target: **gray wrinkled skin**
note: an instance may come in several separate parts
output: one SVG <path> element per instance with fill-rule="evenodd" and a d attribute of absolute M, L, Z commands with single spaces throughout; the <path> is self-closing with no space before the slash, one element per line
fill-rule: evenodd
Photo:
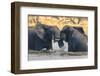
<path fill-rule="evenodd" d="M 86 36 L 82 33 L 76 29 L 72 27 L 70 27 L 62 29 L 60 36 L 61 38 L 60 43 L 62 43 L 61 45 L 59 44 L 61 48 L 64 44 L 63 43 L 62 41 L 65 40 L 67 43 L 68 41 L 68 51 L 73 52 L 79 52 L 84 51 L 88 51 L 88 44 L 87 46 L 88 41 Z"/>
<path fill-rule="evenodd" d="M 42 24 L 37 24 L 35 28 L 32 30 L 29 29 L 28 32 L 28 49 L 31 50 L 35 50 L 39 51 L 45 48 L 48 49 L 46 50 L 52 49 L 52 39 L 54 39 L 54 41 L 59 38 L 60 38 L 60 30 L 55 26 L 49 26 Z"/>

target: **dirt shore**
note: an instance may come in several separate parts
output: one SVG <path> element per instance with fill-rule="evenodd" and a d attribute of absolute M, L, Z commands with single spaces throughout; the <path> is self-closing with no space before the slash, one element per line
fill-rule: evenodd
<path fill-rule="evenodd" d="M 31 50 L 28 54 L 28 60 L 49 60 L 62 59 L 80 59 L 83 58 L 81 59 L 86 58 L 88 57 L 87 52 L 65 52 L 61 50 L 57 50 L 53 51 L 54 50 L 50 51 L 35 51 Z"/>

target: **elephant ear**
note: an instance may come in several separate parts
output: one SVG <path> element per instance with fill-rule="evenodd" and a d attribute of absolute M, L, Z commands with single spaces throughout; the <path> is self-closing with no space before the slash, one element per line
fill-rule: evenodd
<path fill-rule="evenodd" d="M 77 29 L 80 33 L 85 34 L 85 33 L 82 27 L 75 27 L 73 28 Z"/>
<path fill-rule="evenodd" d="M 44 39 L 45 31 L 44 29 L 37 29 L 39 30 L 35 29 L 35 32 L 38 37 L 43 40 Z"/>

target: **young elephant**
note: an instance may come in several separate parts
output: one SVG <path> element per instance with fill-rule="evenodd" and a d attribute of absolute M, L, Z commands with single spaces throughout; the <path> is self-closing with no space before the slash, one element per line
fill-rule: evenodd
<path fill-rule="evenodd" d="M 61 41 L 65 40 L 67 43 L 68 41 L 68 51 L 71 52 L 77 52 L 88 51 L 88 47 L 87 43 L 88 41 L 86 36 L 76 29 L 72 27 L 66 27 L 68 28 L 63 28 L 60 34 L 60 36 L 61 40 L 59 42 L 59 46 L 61 47 L 65 44 Z"/>

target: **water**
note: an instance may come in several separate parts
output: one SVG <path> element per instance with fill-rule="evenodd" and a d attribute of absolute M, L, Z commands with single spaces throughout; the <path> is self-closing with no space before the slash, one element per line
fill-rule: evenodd
<path fill-rule="evenodd" d="M 61 48 L 59 48 L 58 42 L 54 42 L 54 40 L 52 40 L 52 46 L 53 50 L 65 50 L 63 51 L 68 52 L 68 43 L 64 41 L 63 40 L 64 46 Z"/>

